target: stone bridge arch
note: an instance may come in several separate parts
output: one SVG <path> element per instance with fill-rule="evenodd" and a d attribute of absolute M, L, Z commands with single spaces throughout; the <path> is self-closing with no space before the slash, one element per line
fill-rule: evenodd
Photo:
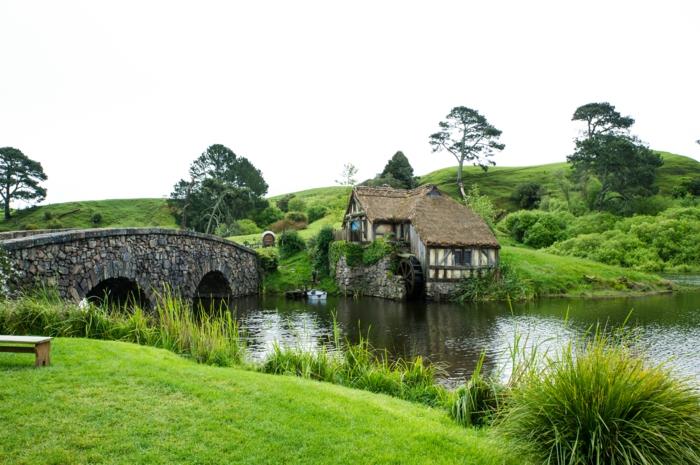
<path fill-rule="evenodd" d="M 109 280 L 128 280 L 138 287 L 150 304 L 154 303 L 158 293 L 170 289 L 188 300 L 194 298 L 199 290 L 222 290 L 224 282 L 230 291 L 230 297 L 236 297 L 257 294 L 260 288 L 260 277 L 257 256 L 254 251 L 238 244 L 213 236 L 187 231 L 158 228 L 125 228 L 60 231 L 4 240 L 2 244 L 17 274 L 15 286 L 26 289 L 40 283 L 56 286 L 62 297 L 74 300 L 84 299 L 97 287 Z"/>

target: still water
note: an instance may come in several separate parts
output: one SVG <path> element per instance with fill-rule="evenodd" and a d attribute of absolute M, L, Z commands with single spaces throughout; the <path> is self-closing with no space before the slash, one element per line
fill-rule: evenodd
<path fill-rule="evenodd" d="M 345 337 L 355 342 L 360 334 L 367 336 L 375 348 L 388 351 L 391 356 L 410 357 L 420 355 L 443 367 L 442 382 L 455 386 L 471 373 L 483 351 L 485 355 L 485 369 L 492 374 L 507 376 L 509 348 L 513 346 L 515 335 L 519 333 L 528 345 L 537 345 L 540 350 L 552 350 L 596 324 L 620 325 L 628 318 L 637 344 L 653 362 L 667 362 L 679 375 L 692 377 L 700 383 L 700 288 L 694 291 L 637 298 L 603 299 L 545 299 L 524 303 L 496 303 L 461 305 L 447 303 L 399 302 L 370 298 L 330 298 L 322 304 L 276 298 L 239 299 L 232 302 L 247 338 L 250 357 L 260 361 L 276 342 L 286 346 L 315 349 L 332 339 L 334 313 Z"/>

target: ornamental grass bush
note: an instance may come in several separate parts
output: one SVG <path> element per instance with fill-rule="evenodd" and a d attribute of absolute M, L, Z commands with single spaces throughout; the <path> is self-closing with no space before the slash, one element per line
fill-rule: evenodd
<path fill-rule="evenodd" d="M 700 392 L 687 381 L 676 378 L 665 366 L 650 366 L 627 345 L 597 334 L 586 342 L 568 346 L 556 357 L 548 358 L 541 369 L 532 370 L 511 390 L 507 409 L 500 422 L 500 429 L 544 464 L 569 465 L 660 465 L 700 463 Z"/>

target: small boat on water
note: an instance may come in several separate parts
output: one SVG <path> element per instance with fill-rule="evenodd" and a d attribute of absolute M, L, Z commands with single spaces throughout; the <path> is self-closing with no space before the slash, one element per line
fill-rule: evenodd
<path fill-rule="evenodd" d="M 328 299 L 327 298 L 327 293 L 326 291 L 316 290 L 314 289 L 307 292 L 307 296 L 309 300 L 319 301 Z"/>

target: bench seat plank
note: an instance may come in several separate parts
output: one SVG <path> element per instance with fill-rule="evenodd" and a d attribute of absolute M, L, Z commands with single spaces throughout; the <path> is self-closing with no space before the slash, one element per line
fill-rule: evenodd
<path fill-rule="evenodd" d="M 49 341 L 53 338 L 49 337 L 39 336 L 20 336 L 4 335 L 0 335 L 0 343 L 22 344 L 26 344 L 35 345 L 40 343 Z"/>

